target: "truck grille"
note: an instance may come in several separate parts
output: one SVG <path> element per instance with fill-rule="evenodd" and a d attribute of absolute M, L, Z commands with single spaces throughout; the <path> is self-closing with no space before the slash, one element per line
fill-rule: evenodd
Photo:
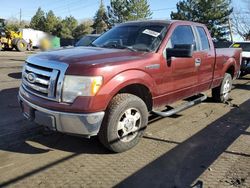
<path fill-rule="evenodd" d="M 26 62 L 23 69 L 22 76 L 22 87 L 28 92 L 37 96 L 51 100 L 58 101 L 59 101 L 60 103 L 63 78 L 67 67 L 65 64 L 57 63 L 51 63 L 45 62 L 47 63 L 41 62 L 42 63 L 36 62 L 37 63 Z"/>

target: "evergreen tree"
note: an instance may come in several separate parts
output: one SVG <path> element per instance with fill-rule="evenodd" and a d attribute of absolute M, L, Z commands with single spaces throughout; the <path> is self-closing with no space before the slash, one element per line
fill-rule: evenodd
<path fill-rule="evenodd" d="M 112 26 L 113 25 L 116 23 L 121 23 L 129 20 L 130 8 L 130 4 L 129 0 L 111 0 L 110 2 L 110 6 L 108 6 L 108 12 L 109 22 Z"/>
<path fill-rule="evenodd" d="M 44 31 L 49 33 L 53 35 L 57 35 L 57 27 L 60 21 L 54 14 L 53 11 L 50 10 L 46 15 L 45 21 L 44 26 L 45 24 Z"/>
<path fill-rule="evenodd" d="M 121 23 L 127 21 L 143 19 L 148 19 L 151 17 L 152 13 L 148 4 L 147 0 L 111 0 L 110 4 L 111 6 L 109 7 L 108 5 L 108 10 L 109 22 L 113 25 L 116 23 Z"/>
<path fill-rule="evenodd" d="M 178 3 L 177 4 L 177 12 L 173 12 L 171 13 L 171 17 L 172 19 L 181 20 L 186 20 L 198 22 L 202 23 L 206 25 L 210 31 L 213 38 L 220 40 L 221 40 L 225 39 L 229 32 L 229 16 L 232 12 L 233 10 L 230 5 L 231 4 L 231 0 L 183 0 Z"/>
<path fill-rule="evenodd" d="M 151 18 L 152 12 L 150 11 L 150 7 L 147 1 L 148 0 L 131 0 L 130 3 L 130 13 L 128 17 L 128 20 L 132 20 L 147 19 Z"/>
<path fill-rule="evenodd" d="M 16 32 L 21 28 L 29 28 L 29 22 L 27 21 L 22 20 L 20 24 L 20 21 L 16 18 L 12 17 L 6 20 L 6 29 L 9 30 L 16 31 Z"/>
<path fill-rule="evenodd" d="M 31 19 L 30 26 L 31 28 L 44 31 L 45 23 L 45 14 L 43 10 L 39 7 L 37 11 L 33 17 Z"/>
<path fill-rule="evenodd" d="M 94 18 L 94 22 L 92 26 L 95 31 L 95 33 L 103 33 L 108 27 L 108 23 L 107 25 L 108 19 L 106 12 L 105 7 L 102 0 L 101 1 L 101 3 L 99 8 Z"/>
<path fill-rule="evenodd" d="M 77 21 L 73 16 L 68 16 L 70 17 L 67 17 L 63 20 L 62 21 L 59 26 L 60 27 L 59 32 L 60 30 L 60 34 L 59 36 L 63 38 L 69 39 L 73 39 L 74 38 L 73 33 L 73 32 L 76 28 L 78 26 L 78 22 Z"/>
<path fill-rule="evenodd" d="M 84 22 L 78 25 L 73 32 L 73 35 L 75 39 L 79 39 L 81 37 L 92 32 L 93 30 L 92 26 L 93 22 L 91 21 L 84 21 Z"/>

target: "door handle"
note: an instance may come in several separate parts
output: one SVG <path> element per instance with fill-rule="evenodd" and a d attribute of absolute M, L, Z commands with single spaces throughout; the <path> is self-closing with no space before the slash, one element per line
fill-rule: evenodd
<path fill-rule="evenodd" d="M 202 62 L 200 58 L 195 58 L 195 65 L 196 67 L 201 65 L 201 61 Z"/>

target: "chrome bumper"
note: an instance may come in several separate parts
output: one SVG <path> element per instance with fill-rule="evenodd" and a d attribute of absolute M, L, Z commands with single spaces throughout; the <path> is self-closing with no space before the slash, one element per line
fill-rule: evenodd
<path fill-rule="evenodd" d="M 88 137 L 97 135 L 99 131 L 105 113 L 103 112 L 91 113 L 87 114 L 69 113 L 49 110 L 36 105 L 31 103 L 22 97 L 19 92 L 18 99 L 24 116 L 28 119 L 46 127 L 47 127 L 52 130 L 64 133 L 73 134 L 84 136 Z M 27 111 L 27 106 L 29 109 L 29 114 Z"/>

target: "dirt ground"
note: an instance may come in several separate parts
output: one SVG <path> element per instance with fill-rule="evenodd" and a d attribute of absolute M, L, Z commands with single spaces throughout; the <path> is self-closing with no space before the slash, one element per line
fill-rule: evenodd
<path fill-rule="evenodd" d="M 203 103 L 169 118 L 150 117 L 150 122 L 145 134 L 139 145 L 129 151 L 119 154 L 110 153 L 99 143 L 97 138 L 85 139 L 56 133 L 44 132 L 41 127 L 24 119 L 21 115 L 17 101 L 17 95 L 20 82 L 22 65 L 26 57 L 32 53 L 8 52 L 0 52 L 0 183 L 0 187 L 131 187 L 141 187 L 184 188 L 202 185 L 206 188 L 250 187 L 250 109 L 250 75 L 234 81 L 234 88 L 231 95 L 232 99 L 229 104 L 215 103 L 209 98 Z"/>

